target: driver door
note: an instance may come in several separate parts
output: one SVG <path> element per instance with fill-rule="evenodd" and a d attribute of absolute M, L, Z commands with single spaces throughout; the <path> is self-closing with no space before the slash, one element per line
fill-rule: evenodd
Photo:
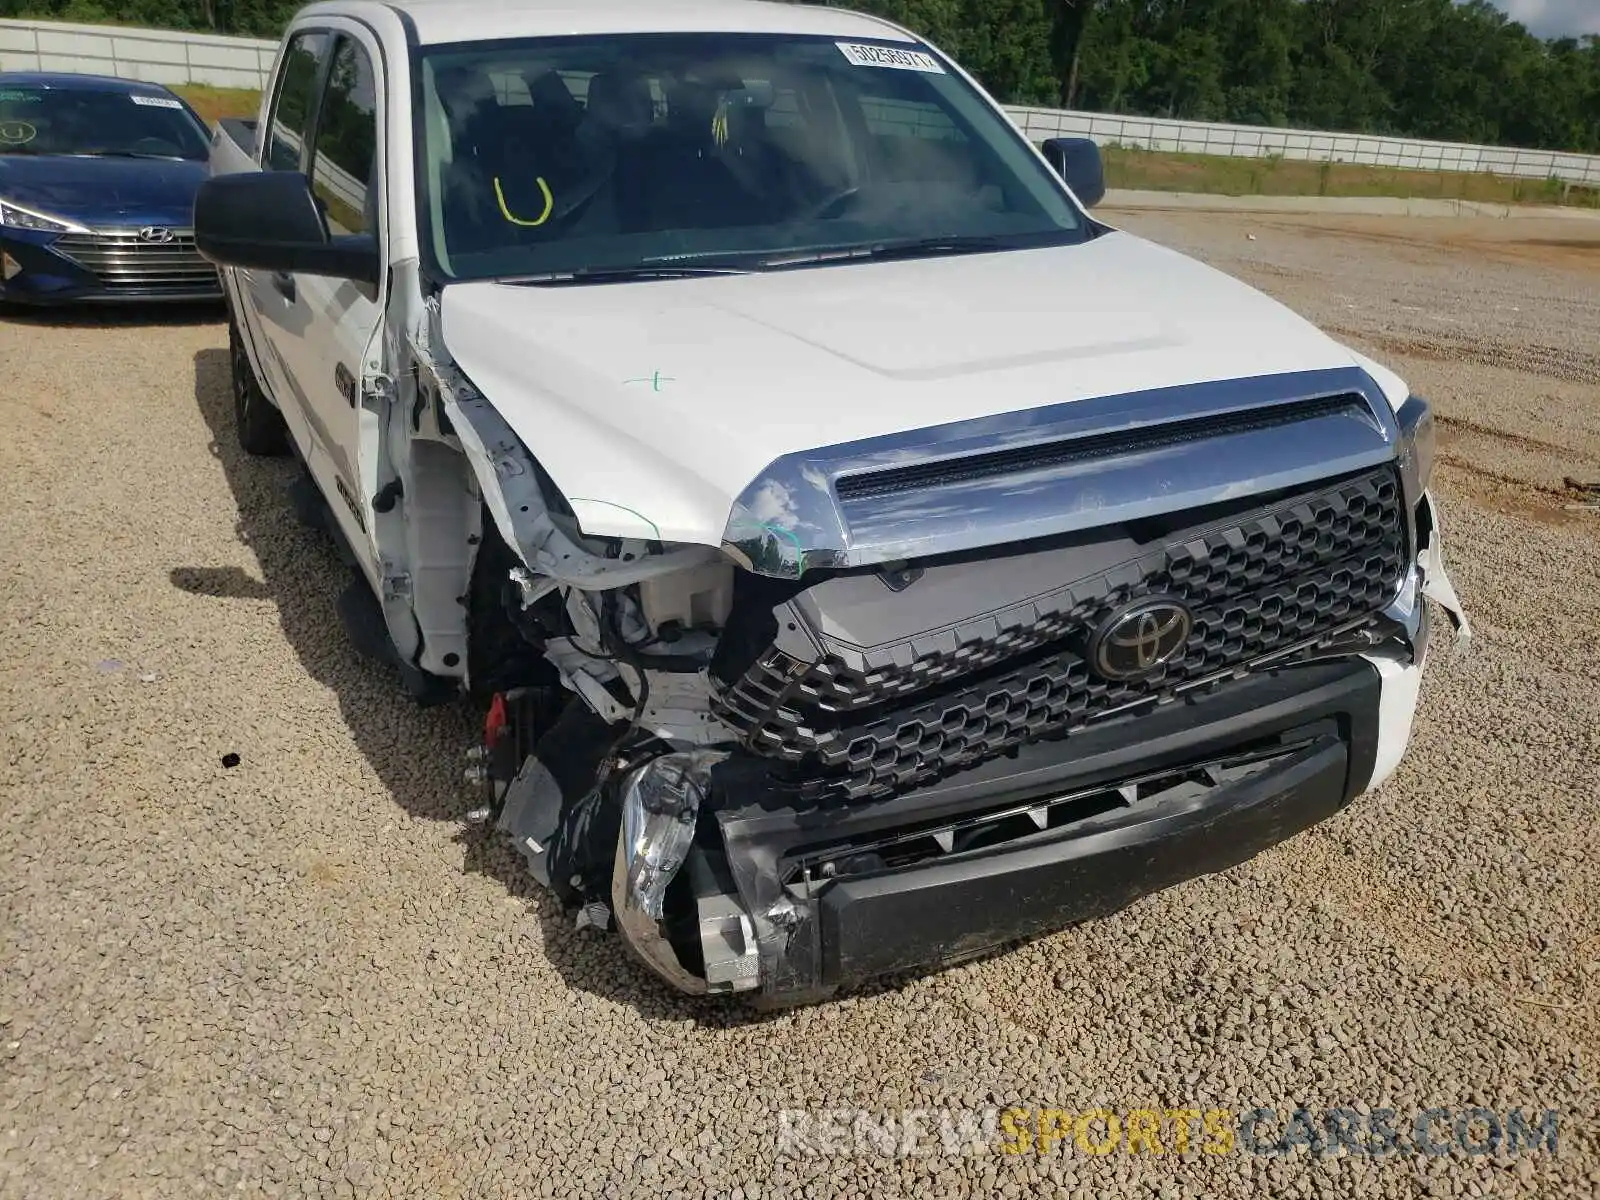
<path fill-rule="evenodd" d="M 296 272 L 269 274 L 259 295 L 274 317 L 267 323 L 272 349 L 303 423 L 307 465 L 370 579 L 377 578 L 370 537 L 374 455 L 362 456 L 361 382 L 379 332 L 384 297 L 381 286 Z M 317 79 L 307 134 L 301 140 L 298 168 L 307 175 L 330 234 L 336 236 L 366 234 L 383 243 L 382 168 L 378 118 L 381 81 L 374 64 L 381 60 L 362 32 L 333 27 L 318 35 L 326 39 L 326 58 Z M 265 154 L 272 156 L 278 143 L 276 126 Z"/>
<path fill-rule="evenodd" d="M 315 109 L 334 40 L 333 33 L 318 28 L 295 32 L 285 49 L 272 103 L 258 137 L 259 164 L 263 171 L 302 171 L 306 164 Z M 255 312 L 254 330 L 259 331 L 254 347 L 257 366 L 270 393 L 293 430 L 297 445 L 307 446 L 304 394 L 285 357 L 286 348 L 305 332 L 297 324 L 304 314 L 295 312 L 292 282 L 286 273 L 240 268 L 237 274 L 244 300 Z"/>

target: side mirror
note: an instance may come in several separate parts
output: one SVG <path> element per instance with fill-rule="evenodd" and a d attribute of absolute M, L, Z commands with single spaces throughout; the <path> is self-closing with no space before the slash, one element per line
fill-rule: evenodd
<path fill-rule="evenodd" d="M 380 282 L 381 257 L 377 241 L 370 235 L 332 236 L 304 173 L 264 171 L 222 175 L 204 181 L 197 192 L 194 211 L 195 245 L 202 256 L 218 265 L 327 276 L 372 284 Z"/>
<path fill-rule="evenodd" d="M 1043 153 L 1052 166 L 1062 177 L 1080 202 L 1087 207 L 1093 207 L 1103 200 L 1106 190 L 1103 163 L 1099 148 L 1092 140 L 1085 138 L 1053 138 L 1042 142 Z"/>

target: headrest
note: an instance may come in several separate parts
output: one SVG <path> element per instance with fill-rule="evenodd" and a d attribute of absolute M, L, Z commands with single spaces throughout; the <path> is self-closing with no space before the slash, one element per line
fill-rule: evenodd
<path fill-rule="evenodd" d="M 587 112 L 593 120 L 605 127 L 622 130 L 645 128 L 654 120 L 654 104 L 647 81 L 637 75 L 618 73 L 599 73 L 591 78 L 588 89 Z"/>
<path fill-rule="evenodd" d="M 498 103 L 492 82 L 484 71 L 471 67 L 453 67 L 440 70 L 435 77 L 435 86 L 440 102 L 454 127 L 469 120 L 484 108 Z"/>
<path fill-rule="evenodd" d="M 575 126 L 581 118 L 583 110 L 562 79 L 555 71 L 546 69 L 536 76 L 525 80 L 536 117 L 543 123 L 568 127 Z"/>

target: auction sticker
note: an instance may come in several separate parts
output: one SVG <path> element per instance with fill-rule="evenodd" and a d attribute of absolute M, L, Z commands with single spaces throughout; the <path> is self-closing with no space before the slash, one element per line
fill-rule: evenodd
<path fill-rule="evenodd" d="M 838 42 L 837 47 L 852 64 L 860 66 L 910 70 L 928 73 L 946 73 L 942 65 L 932 56 L 923 52 L 881 45 Z"/>
<path fill-rule="evenodd" d="M 140 106 L 182 110 L 182 105 L 180 101 L 163 97 L 138 94 L 131 94 L 129 98 L 135 104 Z"/>

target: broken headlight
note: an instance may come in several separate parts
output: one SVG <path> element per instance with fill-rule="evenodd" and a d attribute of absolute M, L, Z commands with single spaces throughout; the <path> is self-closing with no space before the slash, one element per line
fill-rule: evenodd
<path fill-rule="evenodd" d="M 612 907 L 616 922 L 626 941 L 652 968 L 683 991 L 701 995 L 707 991 L 707 981 L 690 973 L 680 963 L 661 927 L 667 887 L 685 862 L 692 844 L 700 805 L 710 785 L 710 769 L 727 755 L 721 751 L 700 751 L 665 754 L 628 773 L 621 793 L 621 825 L 612 884 Z"/>

